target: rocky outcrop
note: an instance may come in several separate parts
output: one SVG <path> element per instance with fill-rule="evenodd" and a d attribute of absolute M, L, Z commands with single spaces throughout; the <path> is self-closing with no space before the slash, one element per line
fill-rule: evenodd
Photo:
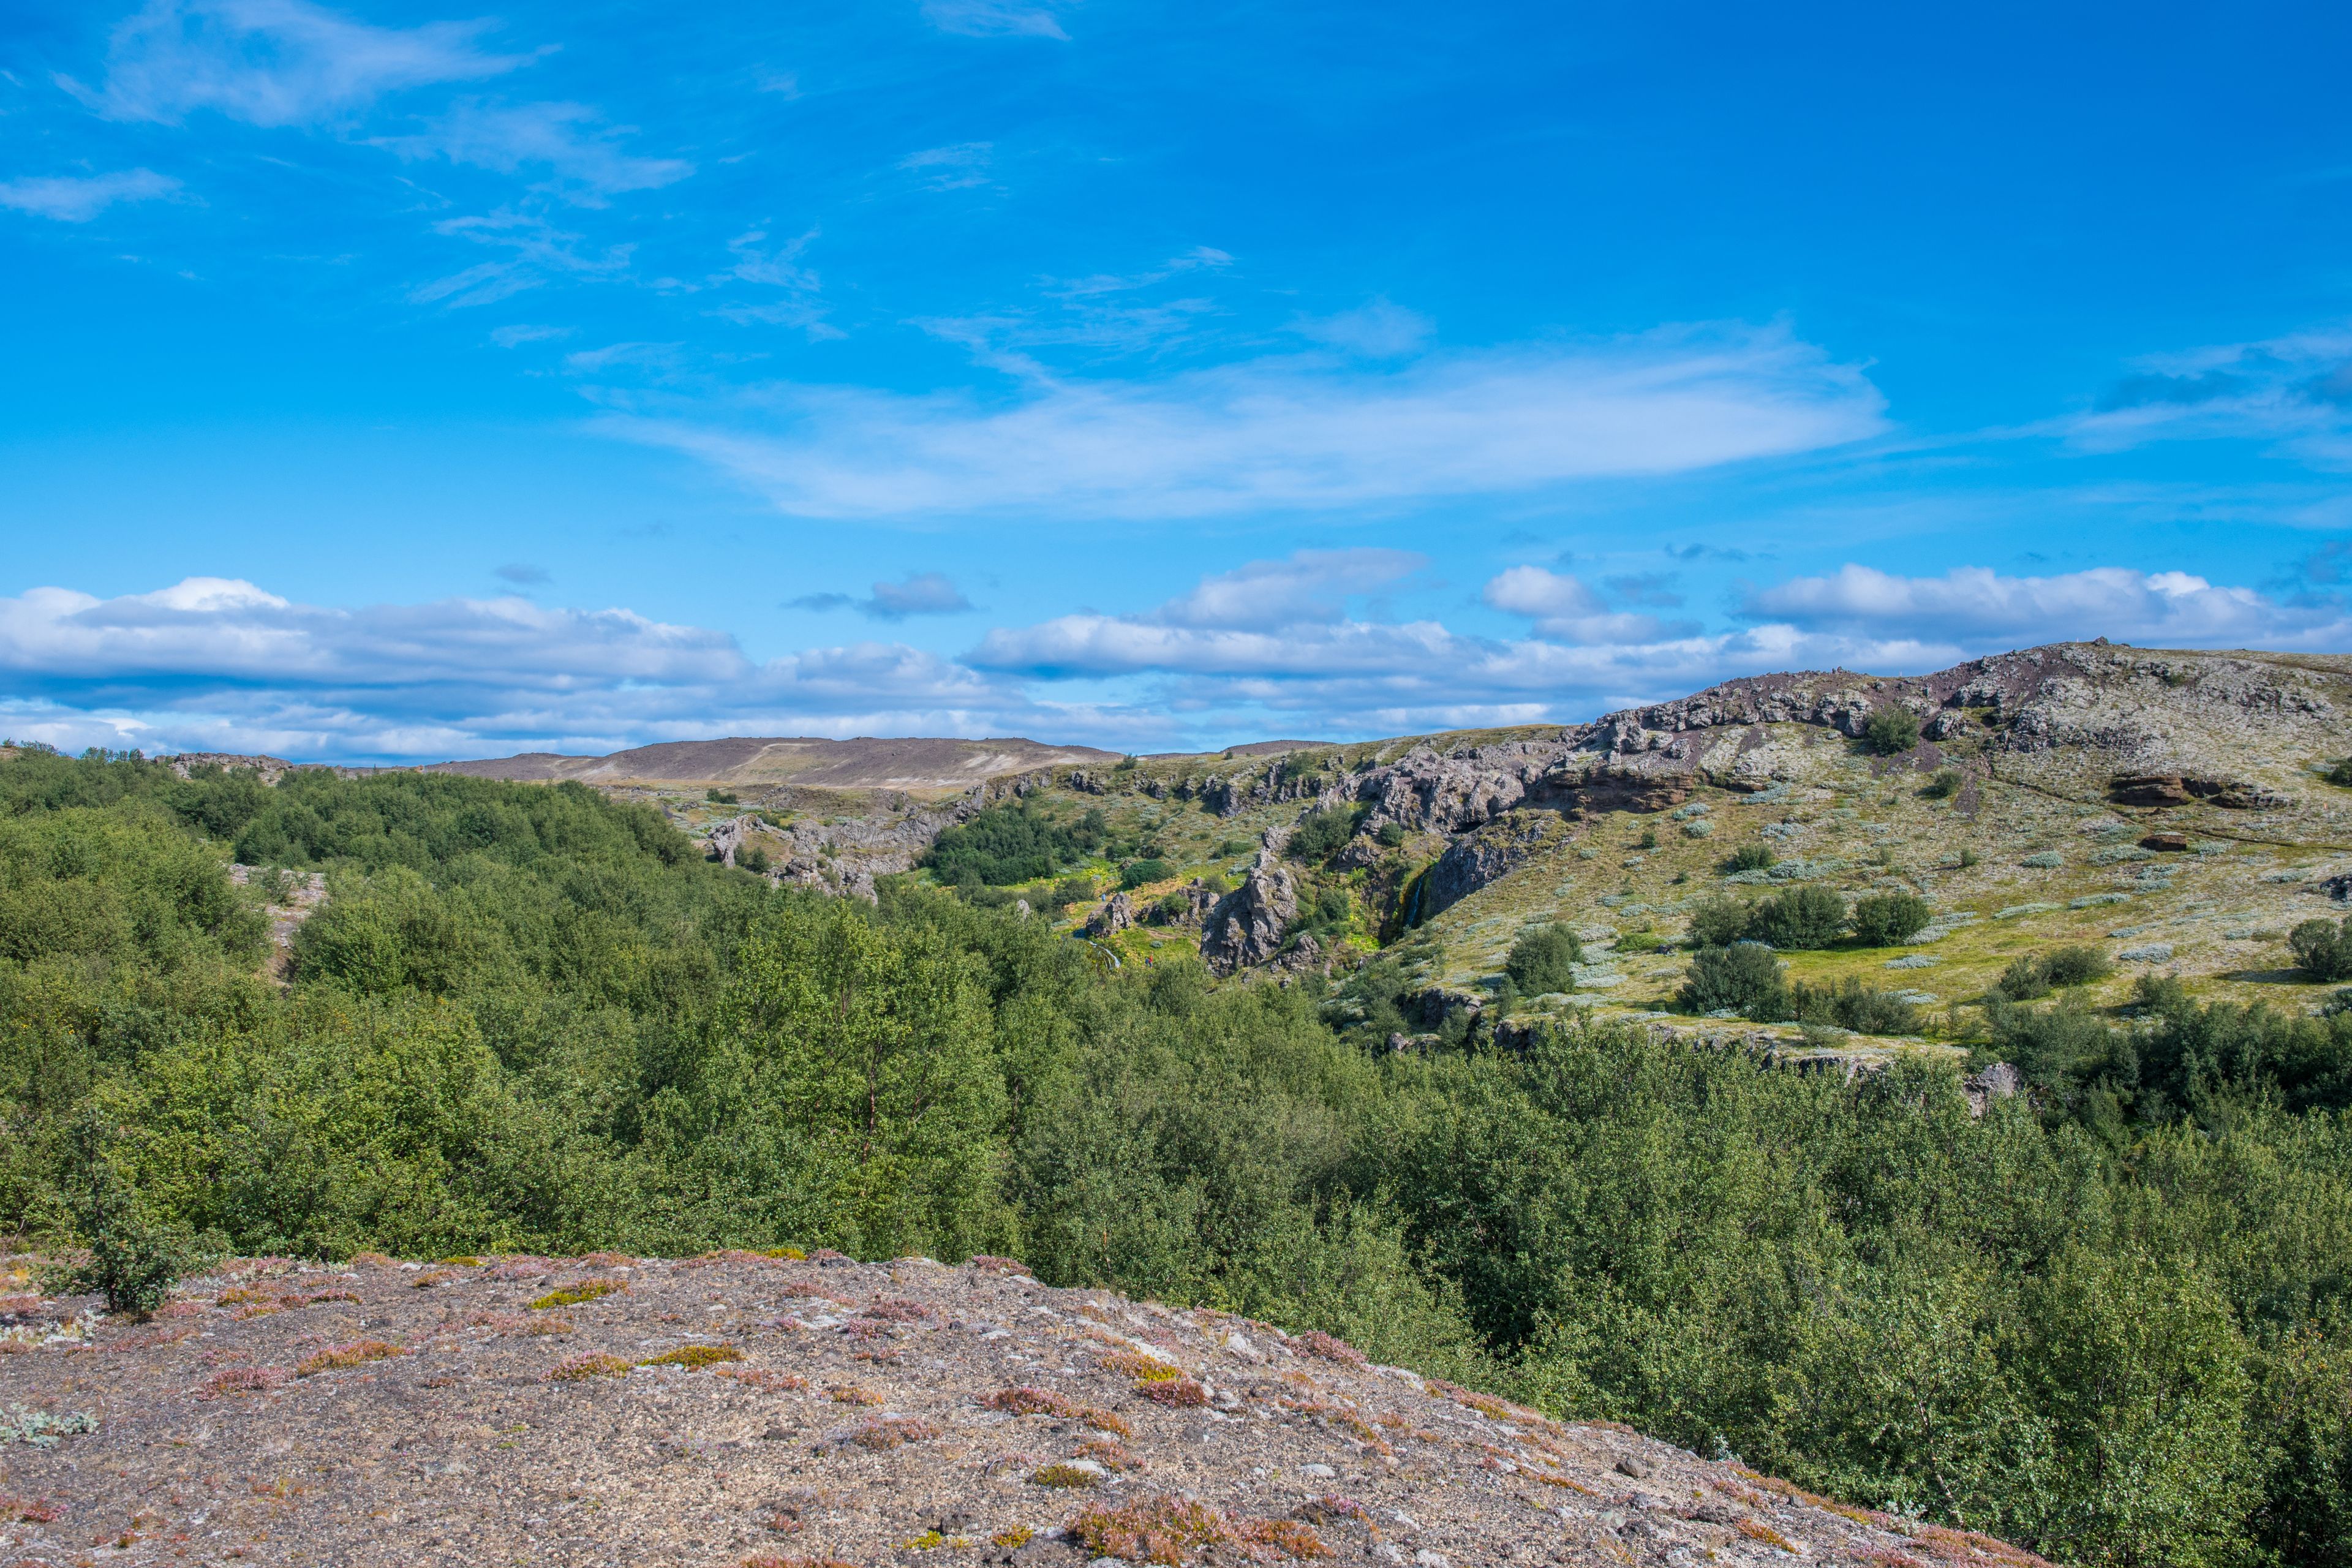
<path fill-rule="evenodd" d="M 1297 880 L 1287 867 L 1262 853 L 1243 885 L 1221 900 L 1210 913 L 1201 947 L 1202 956 L 1213 973 L 1223 974 L 1266 963 L 1279 952 L 1285 933 L 1297 915 Z"/>
<path fill-rule="evenodd" d="M 1136 912 L 1133 900 L 1126 890 L 1114 893 L 1089 917 L 1081 929 L 1081 935 L 1099 940 L 1125 930 L 1136 923 Z"/>
<path fill-rule="evenodd" d="M 2146 807 L 2161 807 L 2187 805 L 2199 799 L 2227 809 L 2247 810 L 2274 808 L 2290 804 L 2285 796 L 2258 784 L 2234 780 L 2210 779 L 2177 774 L 2138 774 L 2116 777 L 2109 783 L 2108 796 L 2116 804 Z"/>
<path fill-rule="evenodd" d="M 1154 901 L 1143 913 L 1142 919 L 1150 924 L 1201 926 L 1205 923 L 1222 896 L 1196 880 L 1169 896 Z M 1171 906 L 1171 899 L 1182 900 Z"/>
<path fill-rule="evenodd" d="M 1566 837 L 1567 830 L 1559 816 L 1546 813 L 1519 811 L 1455 841 L 1424 876 L 1412 917 L 1418 924 L 1518 867 L 1545 855 Z"/>
<path fill-rule="evenodd" d="M 2024 1089 L 2025 1081 L 2019 1068 L 2006 1062 L 1997 1062 L 1963 1079 L 1962 1088 L 1973 1117 L 1981 1117 L 1992 1100 L 2012 1097 Z"/>

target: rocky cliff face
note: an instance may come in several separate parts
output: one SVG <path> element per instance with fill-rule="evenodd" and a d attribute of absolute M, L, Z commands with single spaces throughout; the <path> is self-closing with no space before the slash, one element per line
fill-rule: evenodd
<path fill-rule="evenodd" d="M 1213 972 L 1222 974 L 1267 963 L 1280 951 L 1284 936 L 1297 913 L 1297 889 L 1292 870 L 1268 854 L 1262 854 L 1241 887 L 1223 898 L 1210 912 L 1200 949 Z"/>

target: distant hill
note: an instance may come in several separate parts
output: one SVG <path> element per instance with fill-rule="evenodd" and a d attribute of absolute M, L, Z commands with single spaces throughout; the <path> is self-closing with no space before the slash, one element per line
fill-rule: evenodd
<path fill-rule="evenodd" d="M 1023 738 L 961 739 L 940 738 L 832 740 L 812 737 L 730 737 L 641 746 L 604 756 L 572 756 L 539 752 L 500 759 L 444 763 L 425 770 L 520 782 L 577 781 L 593 784 L 778 785 L 838 789 L 892 789 L 918 793 L 960 791 L 993 777 L 1052 767 L 1116 763 L 1121 754 L 1087 747 L 1051 746 Z"/>

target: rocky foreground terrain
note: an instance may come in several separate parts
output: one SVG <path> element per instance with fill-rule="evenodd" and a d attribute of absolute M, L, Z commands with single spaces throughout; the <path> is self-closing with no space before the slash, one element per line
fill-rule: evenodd
<path fill-rule="evenodd" d="M 1288 1563 L 1702 1564 L 2032 1565 L 2040 1560 L 1998 1542 L 1818 1499 L 1727 1458 L 1709 1461 L 1611 1425 L 1573 1425 L 1365 1358 L 1340 1342 L 1205 1311 L 1181 1312 L 1095 1290 L 1046 1289 L 1007 1261 L 874 1263 L 740 1253 L 690 1260 L 487 1258 L 324 1268 L 264 1258 L 221 1267 L 145 1322 L 102 1320 L 89 1300 L 0 1298 L 0 1528 L 8 1563 L 576 1563 L 815 1568 L 881 1563 Z"/>

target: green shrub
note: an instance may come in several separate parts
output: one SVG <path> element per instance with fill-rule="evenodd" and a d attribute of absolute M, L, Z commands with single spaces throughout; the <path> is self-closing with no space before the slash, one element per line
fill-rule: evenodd
<path fill-rule="evenodd" d="M 1831 889 L 1804 885 L 1761 900 L 1750 910 L 1745 935 L 1748 940 L 1764 942 L 1781 950 L 1824 949 L 1836 942 L 1847 918 L 1843 898 Z"/>
<path fill-rule="evenodd" d="M 1141 858 L 1130 862 L 1122 868 L 1120 876 L 1122 889 L 1133 889 L 1148 883 L 1165 879 L 1173 874 L 1171 868 L 1162 860 L 1156 858 Z"/>
<path fill-rule="evenodd" d="M 1066 824 L 1025 800 L 990 806 L 960 825 L 943 829 L 917 863 L 932 870 L 942 882 L 1001 887 L 1044 879 L 1101 846 L 1107 831 L 1099 810 L 1091 810 L 1075 824 Z"/>
<path fill-rule="evenodd" d="M 1554 924 L 1536 927 L 1521 932 L 1510 949 L 1503 969 L 1520 992 L 1531 995 L 1571 991 L 1575 984 L 1574 968 L 1581 961 L 1582 950 L 1575 931 L 1565 926 Z"/>
<path fill-rule="evenodd" d="M 2338 925 L 2316 917 L 2299 923 L 2289 932 L 2289 943 L 2301 968 L 2315 980 L 2325 982 L 2352 978 L 2352 918 Z"/>
<path fill-rule="evenodd" d="M 2041 963 L 2032 954 L 2021 954 L 2005 968 L 1995 987 L 2000 994 L 2012 1001 L 2032 1000 L 2050 994 L 2052 985 Z"/>
<path fill-rule="evenodd" d="M 86 1108 L 67 1129 L 62 1187 L 77 1238 L 89 1253 L 87 1261 L 58 1270 L 50 1286 L 62 1291 L 96 1291 L 101 1293 L 110 1312 L 149 1313 L 163 1304 L 178 1279 L 199 1262 L 194 1241 L 184 1226 L 158 1223 L 144 1202 L 118 1170 L 109 1146 L 113 1140 L 96 1110 Z"/>
<path fill-rule="evenodd" d="M 1257 846 L 1250 840 L 1234 837 L 1229 837 L 1220 842 L 1213 852 L 1217 858 L 1227 858 L 1253 854 Z"/>
<path fill-rule="evenodd" d="M 1092 878 L 1081 875 L 1064 878 L 1054 885 L 1049 900 L 1057 907 L 1065 908 L 1074 905 L 1091 902 L 1097 895 L 1096 883 Z"/>
<path fill-rule="evenodd" d="M 1925 900 L 1907 892 L 1865 896 L 1855 902 L 1851 919 L 1855 941 L 1864 947 L 1883 947 L 1904 942 L 1927 927 L 1933 913 Z"/>
<path fill-rule="evenodd" d="M 1344 806 L 1319 808 L 1304 816 L 1286 843 L 1285 854 L 1303 863 L 1313 864 L 1326 860 L 1343 847 L 1355 832 L 1356 814 Z"/>
<path fill-rule="evenodd" d="M 1892 755 L 1910 750 L 1918 743 L 1920 737 L 1920 721 L 1911 710 L 1899 705 L 1889 705 L 1875 710 L 1865 722 L 1862 738 L 1866 747 L 1880 755 Z"/>
<path fill-rule="evenodd" d="M 2321 775 L 2326 783 L 2343 787 L 2352 788 L 2352 756 L 2347 756 L 2328 767 Z"/>
<path fill-rule="evenodd" d="M 1738 942 L 1747 936 L 1751 916 L 1750 907 L 1733 899 L 1719 897 L 1704 900 L 1691 914 L 1687 938 L 1695 947 L 1724 947 Z"/>
<path fill-rule="evenodd" d="M 1916 1005 L 1887 991 L 1865 986 L 1850 977 L 1841 983 L 1813 986 L 1800 983 L 1790 989 L 1790 1005 L 1801 1022 L 1832 1024 L 1863 1035 L 1908 1035 L 1917 1032 L 1920 1018 Z"/>
<path fill-rule="evenodd" d="M 1730 1009 L 1758 1021 L 1774 1021 L 1789 1017 L 1791 1005 L 1784 970 L 1769 949 L 1749 941 L 1726 946 L 1703 948 L 1694 956 L 1677 998 L 1684 1010 L 1701 1014 Z"/>
<path fill-rule="evenodd" d="M 771 868 L 771 859 L 764 847 L 755 845 L 743 847 L 736 856 L 736 863 L 740 868 L 756 873 L 764 875 Z"/>
<path fill-rule="evenodd" d="M 1918 793 L 1924 799 L 1944 799 L 1958 795 L 1964 782 L 1964 776 L 1958 768 L 1944 767 L 1935 771 Z"/>
<path fill-rule="evenodd" d="M 2102 949 L 2084 944 L 2071 944 L 2053 949 L 2039 962 L 2042 973 L 2052 987 L 2072 987 L 2094 983 L 2114 974 L 2116 965 Z"/>
<path fill-rule="evenodd" d="M 1408 831 L 1402 823 L 1391 821 L 1382 825 L 1377 831 L 1376 841 L 1383 847 L 1394 848 L 1402 846 L 1409 836 Z"/>
<path fill-rule="evenodd" d="M 1657 848 L 1659 845 L 1658 836 L 1654 825 L 1644 825 L 1637 842 L 1637 847 L 1643 850 L 1652 850 Z"/>
<path fill-rule="evenodd" d="M 1768 844 L 1759 840 L 1739 845 L 1721 865 L 1721 868 L 1727 874 L 1769 868 L 1778 863 L 1779 857 Z"/>
<path fill-rule="evenodd" d="M 712 787 L 706 791 L 706 801 L 710 804 L 733 805 L 740 804 L 740 798 L 737 793 Z"/>

